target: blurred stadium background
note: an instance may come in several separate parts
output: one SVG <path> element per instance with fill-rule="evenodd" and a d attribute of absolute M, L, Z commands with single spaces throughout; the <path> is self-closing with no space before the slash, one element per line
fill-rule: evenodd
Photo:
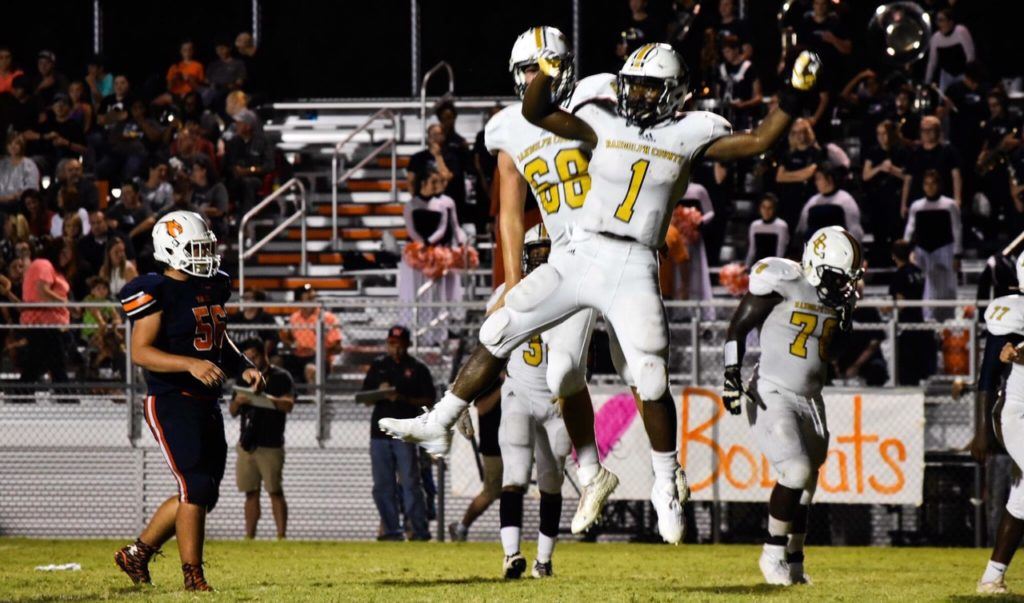
<path fill-rule="evenodd" d="M 369 462 L 370 409 L 353 401 L 371 358 L 381 353 L 387 327 L 405 323 L 413 332 L 412 354 L 428 365 L 439 388 L 447 384 L 474 340 L 493 284 L 491 166 L 476 142 L 492 107 L 513 101 L 506 57 L 516 34 L 537 23 L 558 26 L 572 39 L 582 75 L 617 69 L 616 46 L 644 41 L 670 39 L 689 61 L 697 106 L 729 112 L 717 79 L 720 51 L 733 34 L 752 47 L 752 63 L 767 101 L 777 86 L 784 39 L 799 38 L 814 2 L 736 0 L 743 27 L 722 26 L 718 1 L 649 1 L 650 20 L 633 23 L 627 0 L 484 2 L 367 2 L 191 1 L 159 7 L 117 0 L 12 5 L 0 31 L 29 100 L 13 102 L 8 82 L 0 122 L 8 134 L 36 131 L 22 104 L 63 123 L 50 108 L 64 80 L 86 82 L 73 108 L 81 120 L 82 153 L 31 144 L 26 155 L 39 158 L 39 187 L 54 216 L 31 214 L 19 189 L 0 208 L 6 216 L 27 215 L 31 232 L 23 240 L 12 223 L 0 246 L 10 295 L 2 308 L 4 347 L 0 376 L 0 535 L 56 538 L 125 537 L 134 534 L 175 485 L 141 417 L 145 386 L 122 342 L 131 336 L 123 322 L 98 343 L 89 316 L 98 309 L 119 310 L 117 303 L 89 300 L 86 277 L 100 274 L 101 266 L 80 261 L 69 325 L 19 325 L 18 267 L 51 231 L 82 248 L 87 219 L 70 233 L 60 226 L 86 212 L 119 210 L 133 178 L 146 203 L 161 201 L 200 204 L 188 179 L 197 153 L 182 138 L 214 154 L 206 158 L 223 177 L 230 206 L 217 220 L 224 264 L 241 295 L 255 291 L 263 322 L 228 327 L 275 338 L 278 330 L 313 329 L 317 369 L 307 381 L 299 369 L 300 404 L 288 419 L 284 486 L 291 506 L 289 537 L 304 539 L 372 539 L 379 533 Z M 981 315 L 994 287 L 1009 287 L 999 256 L 1024 225 L 1014 168 L 1020 160 L 1021 35 L 1016 1 L 951 1 L 954 19 L 968 28 L 985 77 L 968 110 L 951 110 L 939 88 L 924 85 L 931 28 L 945 0 L 923 1 L 910 29 L 868 26 L 882 3 L 844 0 L 826 3 L 833 32 L 849 41 L 853 50 L 826 58 L 831 96 L 815 124 L 819 152 L 808 162 L 835 164 L 838 183 L 861 205 L 871 266 L 850 349 L 869 353 L 838 368 L 828 398 L 833 440 L 821 505 L 815 507 L 809 544 L 988 546 L 1012 464 L 995 450 L 979 463 L 967 452 L 977 426 L 973 391 L 954 399 L 953 381 L 975 382 L 986 345 Z M 715 213 L 692 244 L 704 250 L 713 287 L 705 299 L 688 280 L 665 295 L 672 328 L 671 379 L 681 407 L 685 464 L 701 487 L 691 508 L 689 539 L 702 542 L 757 542 L 764 532 L 767 475 L 757 450 L 744 440 L 745 420 L 717 416 L 723 335 L 734 301 L 731 277 L 719 282 L 722 267 L 747 258 L 749 226 L 765 191 L 807 199 L 816 191 L 808 180 L 782 192 L 774 177 L 794 154 L 784 145 L 758 161 L 726 170 L 703 164 L 694 179 L 706 187 Z M 900 308 L 929 308 L 929 319 L 907 322 L 892 311 L 890 243 L 903 233 L 889 211 L 898 198 L 863 181 L 862 168 L 881 118 L 894 119 L 913 154 L 920 117 L 939 115 L 947 138 L 954 140 L 963 181 L 964 251 L 954 298 L 901 302 Z M 401 295 L 402 250 L 409 236 L 402 205 L 410 199 L 405 173 L 410 156 L 425 149 L 425 129 L 446 102 L 458 109 L 450 146 L 460 168 L 449 185 L 480 266 L 452 270 L 442 281 L 462 290 L 454 297 L 427 276 L 411 297 Z M 233 48 L 238 32 L 252 32 L 255 46 L 233 49 L 248 69 L 243 89 L 273 156 L 254 190 L 230 176 L 232 116 L 221 88 L 206 107 L 186 103 L 193 90 L 167 97 L 165 70 L 177 61 L 180 41 L 191 39 L 199 62 L 212 61 L 218 40 Z M 627 479 L 593 538 L 652 540 L 657 533 L 644 490 L 646 450 L 633 422 L 609 441 L 609 457 Z M 106 107 L 85 74 L 101 61 L 107 74 L 126 76 L 145 113 L 134 118 L 147 143 L 125 154 L 138 160 L 135 171 L 104 143 L 107 132 L 94 120 Z M 479 486 L 478 468 L 467 442 L 459 439 L 450 461 L 429 466 L 438 487 L 432 533 L 441 541 Z M 47 329 L 61 340 L 69 382 L 25 378 L 27 332 Z M 242 537 L 242 497 L 232 485 L 233 447 L 220 505 L 208 522 L 211 538 Z M 598 334 L 593 348 L 594 398 L 603 406 L 624 392 L 608 361 L 606 338 Z M 139 270 L 146 269 L 145 233 L 133 235 L 123 222 L 108 226 L 123 231 Z M 498 514 L 495 504 L 470 531 L 471 540 L 495 540 Z M 1009 104 L 997 131 L 984 96 L 990 90 L 1003 90 Z M 900 363 L 912 357 L 930 366 L 920 380 L 899 382 Z M 338 318 L 341 350 L 323 348 L 327 312 Z M 41 50 L 53 51 L 59 77 L 50 85 L 38 71 Z M 291 319 L 303 305 L 320 309 L 311 325 Z M 566 529 L 576 502 L 570 482 L 562 521 Z M 525 534 L 535 533 L 535 501 L 527 507 Z M 845 92 L 846 84 L 868 67 L 875 74 Z M 237 441 L 238 423 L 228 419 L 227 441 Z M 80 160 L 85 175 L 69 173 L 67 160 Z M 284 364 L 296 351 L 274 342 Z M 910 95 L 910 107 L 895 106 L 901 90 Z M 316 299 L 297 301 L 307 283 Z M 103 161 L 112 155 L 123 161 L 115 170 Z M 260 535 L 270 536 L 268 512 Z M 77 202 L 61 191 L 79 190 Z"/>

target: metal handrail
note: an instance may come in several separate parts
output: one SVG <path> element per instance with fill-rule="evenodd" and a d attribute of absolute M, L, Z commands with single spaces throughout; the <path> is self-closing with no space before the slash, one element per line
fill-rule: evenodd
<path fill-rule="evenodd" d="M 239 300 L 244 296 L 244 264 L 246 260 L 265 246 L 268 242 L 297 221 L 300 222 L 301 233 L 300 238 L 301 269 L 304 274 L 308 270 L 307 255 L 307 235 L 306 216 L 307 200 L 306 187 L 299 178 L 292 178 L 247 212 L 240 221 L 238 229 L 238 258 Z M 244 250 L 246 225 L 255 215 L 271 202 L 293 189 L 297 188 L 299 192 L 299 207 L 297 211 L 277 225 L 273 230 L 256 243 L 248 250 Z"/>
<path fill-rule="evenodd" d="M 426 88 L 429 81 L 441 68 L 445 69 L 448 74 L 448 95 L 454 95 L 454 73 L 452 68 L 446 61 L 440 61 L 424 74 L 422 81 L 420 92 L 420 108 L 421 126 L 423 130 L 423 136 L 422 141 L 426 146 L 427 138 L 426 113 Z"/>
<path fill-rule="evenodd" d="M 338 188 L 345 182 L 387 148 L 391 148 L 391 182 L 392 202 L 398 201 L 397 172 L 397 148 L 399 133 L 399 119 L 397 114 L 386 107 L 377 111 L 347 136 L 336 144 L 332 156 L 332 233 L 331 242 L 332 248 L 337 249 L 339 243 L 338 232 Z M 351 141 L 358 133 L 368 130 L 371 125 L 381 119 L 390 119 L 392 123 L 392 137 L 378 146 L 359 162 L 339 178 L 339 161 L 343 147 Z"/>

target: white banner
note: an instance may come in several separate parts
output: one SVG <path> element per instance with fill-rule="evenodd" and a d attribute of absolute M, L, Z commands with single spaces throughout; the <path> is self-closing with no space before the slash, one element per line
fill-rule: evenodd
<path fill-rule="evenodd" d="M 882 389 L 835 389 L 824 393 L 830 438 L 828 457 L 820 473 L 815 502 L 871 504 L 921 504 L 924 466 L 924 397 L 922 391 Z M 688 387 L 675 399 L 679 409 L 680 459 L 687 472 L 694 500 L 709 500 L 759 502 L 767 500 L 776 475 L 755 445 L 745 416 L 732 416 L 725 411 L 717 391 Z M 648 440 L 631 395 L 608 388 L 595 388 L 591 391 L 595 406 L 597 440 L 603 463 L 620 477 L 620 486 L 611 498 L 623 500 L 648 499 L 653 482 Z M 455 495 L 475 495 L 481 487 L 471 447 L 466 440 L 456 435 L 451 458 L 452 489 Z M 576 491 L 567 482 L 562 494 L 573 497 Z"/>

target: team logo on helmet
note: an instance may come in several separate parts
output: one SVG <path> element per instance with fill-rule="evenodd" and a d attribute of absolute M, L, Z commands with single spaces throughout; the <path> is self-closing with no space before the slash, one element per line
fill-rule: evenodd
<path fill-rule="evenodd" d="M 168 234 L 173 238 L 176 238 L 185 231 L 181 224 L 174 220 L 169 220 L 166 224 Z"/>
<path fill-rule="evenodd" d="M 813 241 L 813 253 L 820 258 L 825 259 L 826 239 L 826 235 L 823 233 Z"/>

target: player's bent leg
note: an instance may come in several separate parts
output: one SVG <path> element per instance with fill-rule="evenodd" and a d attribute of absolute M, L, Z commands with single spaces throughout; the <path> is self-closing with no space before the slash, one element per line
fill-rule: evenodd
<path fill-rule="evenodd" d="M 1024 535 L 1024 485 L 1019 467 L 1024 461 L 1024 405 L 1011 398 L 1005 402 L 1000 415 L 1000 423 L 1002 431 L 1002 440 L 1015 463 L 1011 487 L 1005 511 L 996 532 L 996 543 L 984 573 L 977 586 L 977 592 L 982 593 L 1004 594 L 1008 592 L 1004 579 L 1005 573 Z"/>
<path fill-rule="evenodd" d="M 450 448 L 452 427 L 469 402 L 485 392 L 499 375 L 512 351 L 526 339 L 557 324 L 578 310 L 570 283 L 566 282 L 555 267 L 550 263 L 537 268 L 512 289 L 506 297 L 505 305 L 489 317 L 481 327 L 479 337 L 482 347 L 477 348 L 460 371 L 451 388 L 429 412 L 413 419 L 381 419 L 378 423 L 381 429 L 398 439 L 418 444 L 434 457 L 444 457 Z"/>

